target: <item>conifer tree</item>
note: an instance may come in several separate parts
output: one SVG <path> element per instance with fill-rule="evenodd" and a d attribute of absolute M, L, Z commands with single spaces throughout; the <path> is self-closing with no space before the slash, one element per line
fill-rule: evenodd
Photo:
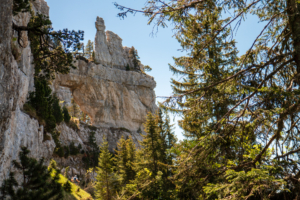
<path fill-rule="evenodd" d="M 26 147 L 22 147 L 19 155 L 20 162 L 13 160 L 14 167 L 21 172 L 22 176 L 22 180 L 19 184 L 15 179 L 13 173 L 10 173 L 9 179 L 5 180 L 1 188 L 1 193 L 0 199 L 7 199 L 7 197 L 13 200 L 25 200 L 48 199 L 63 199 L 61 184 L 57 183 L 58 179 L 58 171 L 56 171 L 53 179 L 50 175 L 52 173 L 53 167 L 48 171 L 46 166 L 44 166 L 44 160 L 42 159 L 38 161 L 28 156 L 30 152 Z"/>
<path fill-rule="evenodd" d="M 138 56 L 138 53 L 136 49 L 132 46 L 129 51 L 129 54 L 132 60 L 134 69 L 136 70 L 140 70 L 140 63 L 141 63 L 139 59 L 141 58 Z"/>
<path fill-rule="evenodd" d="M 59 110 L 59 108 L 54 107 L 53 102 L 52 90 L 51 89 L 48 85 L 48 83 L 45 79 L 35 78 L 35 91 L 30 93 L 29 96 L 29 102 L 35 109 L 38 116 L 46 122 L 46 125 L 45 130 L 51 132 L 56 126 L 56 120 L 53 114 L 58 114 Z M 54 111 L 53 107 L 57 109 Z"/>
<path fill-rule="evenodd" d="M 59 100 L 55 94 L 53 96 L 53 115 L 55 118 L 57 124 L 61 123 L 63 120 L 63 115 L 62 110 L 59 104 Z"/>
<path fill-rule="evenodd" d="M 90 40 L 88 40 L 88 41 L 85 48 L 85 57 L 88 59 L 93 59 L 93 54 L 92 56 L 94 48 L 94 43 Z"/>
<path fill-rule="evenodd" d="M 96 142 L 96 139 L 95 134 L 97 134 L 93 131 L 91 131 L 89 135 L 89 137 L 88 141 L 89 145 L 91 148 L 91 154 L 89 160 L 87 161 L 92 163 L 92 167 L 96 167 L 97 163 L 98 163 L 99 153 L 100 152 L 99 147 Z"/>
<path fill-rule="evenodd" d="M 115 157 L 116 175 L 118 176 L 119 184 L 118 188 L 120 191 L 121 187 L 123 187 L 131 181 L 129 180 L 133 180 L 135 176 L 134 164 L 135 158 L 135 146 L 133 142 L 131 137 L 130 137 L 125 140 L 123 135 L 117 145 L 117 150 L 115 150 L 116 154 Z"/>
<path fill-rule="evenodd" d="M 95 188 L 95 195 L 97 199 L 98 200 L 112 200 L 114 195 L 115 195 L 114 186 L 114 182 L 116 181 L 115 176 L 113 172 L 113 160 L 112 155 L 109 151 L 108 146 L 108 142 L 104 136 L 103 138 L 103 142 L 101 146 L 101 150 L 100 150 L 98 167 L 96 167 L 97 171 L 96 183 Z"/>
<path fill-rule="evenodd" d="M 67 123 L 69 123 L 71 118 L 71 116 L 69 114 L 68 110 L 64 105 L 63 110 L 64 121 Z"/>

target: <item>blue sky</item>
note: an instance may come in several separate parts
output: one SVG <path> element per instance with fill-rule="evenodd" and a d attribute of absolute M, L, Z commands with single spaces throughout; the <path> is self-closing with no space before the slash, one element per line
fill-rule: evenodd
<path fill-rule="evenodd" d="M 144 6 L 145 0 L 46 0 L 50 8 L 50 18 L 53 24 L 53 28 L 56 30 L 65 28 L 77 30 L 84 30 L 85 34 L 84 44 L 90 39 L 94 41 L 96 31 L 95 26 L 96 16 L 102 17 L 105 21 L 106 29 L 118 34 L 123 40 L 123 46 L 134 46 L 137 50 L 143 64 L 148 65 L 153 69 L 149 74 L 155 78 L 157 85 L 155 91 L 157 96 L 168 96 L 172 94 L 170 83 L 170 79 L 173 73 L 169 71 L 168 63 L 174 63 L 172 57 L 177 57 L 185 54 L 179 50 L 180 46 L 176 39 L 173 37 L 172 24 L 167 28 L 160 28 L 155 35 L 151 35 L 153 25 L 147 25 L 147 18 L 138 13 L 134 16 L 130 15 L 123 20 L 117 17 L 118 11 L 112 3 L 115 2 L 128 7 L 139 9 Z M 235 37 L 240 54 L 243 54 L 250 46 L 263 27 L 263 23 L 257 23 L 256 17 L 249 17 L 241 25 Z M 175 132 L 179 139 L 183 139 L 180 128 L 176 125 Z M 159 97 L 157 100 L 162 101 Z M 181 78 L 176 76 L 173 78 Z"/>

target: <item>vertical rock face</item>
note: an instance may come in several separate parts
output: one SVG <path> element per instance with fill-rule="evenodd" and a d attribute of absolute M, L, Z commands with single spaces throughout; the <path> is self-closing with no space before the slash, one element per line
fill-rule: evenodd
<path fill-rule="evenodd" d="M 96 20 L 95 24 L 97 31 L 95 39 L 95 61 L 96 63 L 100 63 L 106 66 L 110 66 L 112 61 L 111 55 L 110 55 L 106 38 L 105 31 L 105 27 L 104 20 L 101 18 L 97 17 L 97 22 Z"/>
<path fill-rule="evenodd" d="M 13 37 L 12 24 L 13 22 L 18 25 L 26 26 L 31 16 L 27 13 L 21 13 L 13 18 L 12 13 L 12 0 L 1 0 L 0 13 L 0 185 L 8 175 L 12 167 L 12 160 L 17 159 L 21 146 L 27 146 L 31 151 L 31 156 L 37 159 L 44 157 L 48 160 L 51 156 L 55 146 L 54 142 L 51 140 L 44 141 L 43 134 L 43 126 L 39 125 L 37 120 L 31 118 L 20 110 L 26 100 L 29 91 L 33 89 L 33 78 L 34 68 L 32 64 L 32 59 L 30 47 L 26 32 L 22 33 L 23 46 L 26 48 L 20 48 L 16 43 L 12 41 Z M 44 0 L 36 0 L 36 2 L 33 6 L 34 12 L 42 12 L 46 14 L 49 12 L 49 8 Z M 14 48 L 15 52 L 22 54 L 18 57 L 12 54 L 12 49 Z M 39 7 L 35 7 L 35 5 L 39 5 Z"/>
<path fill-rule="evenodd" d="M 127 63 L 125 58 L 124 57 L 124 52 L 122 44 L 122 39 L 116 34 L 110 31 L 106 31 L 107 40 L 108 44 L 109 51 L 111 55 L 112 59 L 112 67 L 114 67 L 124 69 Z"/>

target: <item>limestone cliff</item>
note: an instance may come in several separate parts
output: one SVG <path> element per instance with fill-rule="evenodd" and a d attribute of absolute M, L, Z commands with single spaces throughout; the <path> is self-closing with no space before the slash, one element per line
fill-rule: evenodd
<path fill-rule="evenodd" d="M 22 33 L 23 44 L 26 48 L 21 48 L 17 46 L 16 42 L 12 42 L 13 37 L 16 37 L 12 30 L 12 22 L 18 25 L 26 26 L 31 16 L 27 13 L 22 13 L 14 17 L 12 15 L 12 0 L 1 1 L 0 12 L 0 97 L 0 185 L 12 168 L 12 160 L 17 159 L 19 150 L 21 146 L 27 146 L 31 151 L 31 156 L 37 159 L 44 157 L 48 160 L 50 159 L 55 147 L 53 140 L 44 140 L 43 126 L 39 125 L 38 121 L 25 114 L 21 110 L 26 100 L 29 91 L 34 88 L 33 81 L 34 66 L 32 64 L 32 59 L 30 46 L 27 37 L 27 33 Z M 34 11 L 48 15 L 49 8 L 44 0 L 36 0 L 33 5 Z M 14 50 L 15 55 L 11 54 Z M 16 56 L 19 52 L 20 56 Z"/>
<path fill-rule="evenodd" d="M 156 111 L 154 87 L 157 85 L 152 77 L 138 71 L 126 71 L 126 66 L 133 66 L 132 59 L 129 53 L 129 48 L 122 46 L 122 39 L 113 32 L 105 31 L 104 20 L 98 17 L 96 22 L 95 55 L 95 62 L 86 62 L 78 59 L 75 64 L 78 68 L 65 75 L 57 75 L 51 86 L 56 93 L 60 100 L 70 103 L 72 97 L 83 112 L 87 113 L 91 119 L 92 124 L 80 123 L 79 130 L 75 131 L 68 127 L 65 123 L 61 123 L 57 128 L 60 133 L 60 140 L 63 145 L 68 145 L 73 141 L 76 146 L 80 144 L 86 151 L 88 138 L 91 131 L 96 133 L 96 143 L 101 144 L 103 134 L 108 138 L 111 151 L 121 136 L 131 136 L 136 144 L 142 139 L 143 125 L 147 113 Z M 33 78 L 34 68 L 30 46 L 26 31 L 22 35 L 24 48 L 20 48 L 13 40 L 14 34 L 11 27 L 12 21 L 18 25 L 26 26 L 30 18 L 30 13 L 22 13 L 17 16 L 12 17 L 12 0 L 2 0 L 0 8 L 0 129 L 0 185 L 12 168 L 12 160 L 17 159 L 20 146 L 27 146 L 31 151 L 31 156 L 37 159 L 44 157 L 48 162 L 52 157 L 55 145 L 50 135 L 44 132 L 43 126 L 39 124 L 37 120 L 31 117 L 22 111 L 23 105 L 26 101 L 29 92 L 34 90 L 34 83 Z M 49 15 L 49 8 L 44 0 L 36 0 L 33 4 L 33 11 Z M 70 158 L 60 160 L 62 165 L 71 165 L 74 169 L 80 161 Z M 13 49 L 20 53 L 19 57 L 12 55 Z"/>

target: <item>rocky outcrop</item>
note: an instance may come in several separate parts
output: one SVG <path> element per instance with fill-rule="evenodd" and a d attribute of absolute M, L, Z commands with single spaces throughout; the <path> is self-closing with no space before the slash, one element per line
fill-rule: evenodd
<path fill-rule="evenodd" d="M 68 88 L 69 88 L 75 101 L 80 107 L 81 110 L 89 115 L 94 126 L 103 127 L 125 128 L 135 132 L 139 130 L 144 130 L 142 125 L 145 121 L 145 118 L 148 112 L 154 112 L 156 109 L 154 88 L 156 84 L 152 77 L 144 74 L 133 71 L 126 71 L 114 68 L 106 67 L 100 64 L 89 63 L 79 60 L 76 64 L 78 69 L 72 71 L 66 75 L 57 75 L 54 85 L 54 88 L 59 97 L 68 96 L 60 93 Z M 62 99 L 60 100 L 71 101 L 67 99 Z"/>
<path fill-rule="evenodd" d="M 129 54 L 129 52 L 130 48 L 122 46 L 122 39 L 116 34 L 110 31 L 105 31 L 105 24 L 103 19 L 99 17 L 98 16 L 95 24 L 97 31 L 95 39 L 95 50 L 94 48 L 95 56 L 95 63 L 100 64 L 107 67 L 111 67 L 125 70 L 127 66 L 131 68 L 134 68 L 133 61 L 132 63 L 133 57 L 133 56 Z M 139 68 L 143 68 L 142 64 Z"/>
<path fill-rule="evenodd" d="M 122 46 L 122 39 L 116 34 L 110 31 L 106 31 L 105 37 L 105 27 L 103 18 L 97 17 L 96 25 L 97 31 L 95 41 L 95 62 L 86 62 L 82 60 L 77 60 L 75 65 L 78 69 L 71 70 L 69 74 L 64 75 L 58 74 L 53 84 L 53 89 L 61 100 L 70 103 L 72 97 L 83 112 L 90 116 L 93 126 L 97 128 L 97 142 L 101 142 L 102 135 L 107 133 L 107 137 L 110 141 L 110 136 L 113 136 L 115 131 L 110 130 L 124 129 L 129 130 L 130 134 L 134 136 L 138 142 L 141 138 L 140 134 L 144 131 L 143 124 L 146 120 L 146 116 L 148 112 L 155 112 L 156 109 L 154 88 L 156 87 L 156 83 L 152 77 L 139 71 L 127 71 L 120 67 L 132 62 L 129 53 L 129 48 Z M 117 136 L 116 139 L 111 139 L 111 143 L 112 149 L 115 145 L 117 140 L 120 136 Z M 127 134 L 120 133 L 122 136 Z M 79 129 L 82 131 L 82 127 Z"/>

